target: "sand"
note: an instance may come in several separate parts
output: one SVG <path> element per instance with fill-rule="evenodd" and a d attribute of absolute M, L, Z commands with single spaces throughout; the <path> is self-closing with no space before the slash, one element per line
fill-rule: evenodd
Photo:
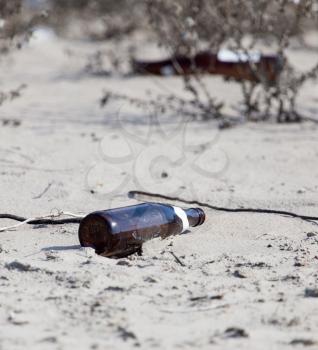
<path fill-rule="evenodd" d="M 207 217 L 205 224 L 182 235 L 164 240 L 156 239 L 145 244 L 143 255 L 117 260 L 97 256 L 92 250 L 79 247 L 76 225 L 25 227 L 1 233 L 0 266 L 0 349 L 156 349 L 273 349 L 318 347 L 318 228 L 316 224 L 282 216 L 245 213 L 226 213 L 205 209 Z M 111 77 L 92 76 L 83 72 L 86 56 L 99 46 L 53 38 L 44 42 L 34 42 L 5 63 L 0 88 L 13 88 L 23 83 L 29 85 L 20 98 L 1 106 L 0 131 L 0 211 L 29 217 L 64 210 L 84 215 L 94 210 L 138 203 L 127 197 L 127 191 L 135 189 L 173 195 L 228 207 L 252 207 L 290 210 L 299 213 L 318 216 L 318 170 L 317 125 L 313 123 L 287 125 L 265 124 L 247 124 L 220 132 L 214 123 L 184 122 L 183 117 L 150 119 L 128 105 L 115 103 L 101 109 L 98 102 L 104 88 L 142 97 L 149 87 L 157 91 L 177 89 L 180 84 L 177 78 Z M 224 83 L 218 78 L 210 78 L 209 84 L 221 98 L 224 94 L 233 104 L 238 98 L 238 88 Z M 316 116 L 318 84 L 304 87 L 302 105 L 311 116 Z M 307 62 L 313 53 L 297 53 L 298 62 Z M 11 224 L 10 220 L 0 220 L 0 227 Z"/>

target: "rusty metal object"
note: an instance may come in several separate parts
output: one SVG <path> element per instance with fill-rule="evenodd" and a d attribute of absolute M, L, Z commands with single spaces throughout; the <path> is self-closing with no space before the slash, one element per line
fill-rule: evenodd
<path fill-rule="evenodd" d="M 270 83 L 275 82 L 278 78 L 283 66 L 283 59 L 277 55 L 263 55 L 257 60 L 243 60 L 223 61 L 218 58 L 218 55 L 210 52 L 202 52 L 192 57 L 182 56 L 178 56 L 163 60 L 155 61 L 147 61 L 133 60 L 132 65 L 134 72 L 141 74 L 148 74 L 165 76 L 170 75 L 182 75 L 201 74 L 205 73 L 215 75 L 221 75 L 226 78 L 232 78 L 238 80 L 245 80 L 255 82 L 259 82 L 263 79 Z"/>

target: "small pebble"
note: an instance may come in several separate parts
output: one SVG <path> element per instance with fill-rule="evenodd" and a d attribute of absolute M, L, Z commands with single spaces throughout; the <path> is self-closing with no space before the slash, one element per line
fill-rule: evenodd
<path fill-rule="evenodd" d="M 246 331 L 244 329 L 235 327 L 229 327 L 231 328 L 227 328 L 224 333 L 225 337 L 230 338 L 237 338 L 248 337 L 248 335 Z"/>
<path fill-rule="evenodd" d="M 318 298 L 318 288 L 306 288 L 305 291 L 305 297 Z"/>

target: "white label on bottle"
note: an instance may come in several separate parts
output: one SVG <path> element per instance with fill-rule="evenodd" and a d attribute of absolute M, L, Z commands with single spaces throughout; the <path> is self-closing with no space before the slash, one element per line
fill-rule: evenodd
<path fill-rule="evenodd" d="M 245 53 L 241 51 L 234 51 L 226 49 L 222 49 L 218 52 L 217 56 L 218 60 L 224 62 L 248 62 L 248 61 L 256 63 L 260 61 L 261 57 L 261 56 L 260 52 L 251 52 Z"/>
<path fill-rule="evenodd" d="M 183 226 L 182 232 L 186 231 L 189 227 L 189 222 L 187 216 L 185 212 L 182 208 L 173 206 L 176 215 L 182 220 Z"/>

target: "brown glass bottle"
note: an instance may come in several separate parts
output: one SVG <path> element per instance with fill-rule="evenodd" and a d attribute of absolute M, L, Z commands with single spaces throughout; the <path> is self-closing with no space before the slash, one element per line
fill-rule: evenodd
<path fill-rule="evenodd" d="M 202 224 L 205 219 L 205 215 L 202 209 L 198 208 L 183 209 L 178 207 L 157 203 L 144 203 L 142 204 L 125 207 L 94 212 L 88 215 L 81 221 L 79 229 L 79 236 L 80 244 L 84 247 L 90 247 L 94 248 L 97 254 L 109 257 L 123 257 L 136 252 L 140 251 L 142 244 L 146 241 L 156 237 L 165 237 L 182 233 L 191 226 L 197 226 Z"/>

